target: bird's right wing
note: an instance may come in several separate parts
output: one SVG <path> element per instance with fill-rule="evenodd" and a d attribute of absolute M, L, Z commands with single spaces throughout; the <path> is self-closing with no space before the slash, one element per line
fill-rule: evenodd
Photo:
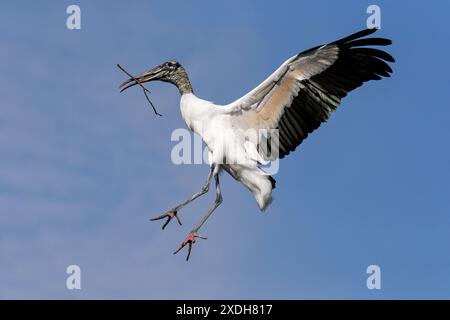
<path fill-rule="evenodd" d="M 378 29 L 367 29 L 331 43 L 313 48 L 303 52 L 287 60 L 276 71 L 257 87 L 241 98 L 224 107 L 224 111 L 234 116 L 235 125 L 242 129 L 278 129 L 278 139 L 277 152 L 264 148 L 258 148 L 261 155 L 265 160 L 272 160 L 283 157 L 292 151 L 312 132 L 320 126 L 340 104 L 341 100 L 349 92 L 370 80 L 377 80 L 383 77 L 389 77 L 392 70 L 385 61 L 394 62 L 394 58 L 384 51 L 367 46 L 385 46 L 391 44 L 390 40 L 382 38 L 362 38 L 373 33 Z"/>

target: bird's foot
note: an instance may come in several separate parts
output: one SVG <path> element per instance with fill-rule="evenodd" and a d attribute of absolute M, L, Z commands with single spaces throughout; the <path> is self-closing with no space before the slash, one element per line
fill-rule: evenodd
<path fill-rule="evenodd" d="M 150 219 L 150 221 L 154 221 L 164 219 L 162 218 L 167 218 L 166 222 L 163 224 L 162 229 L 164 230 L 165 228 L 172 219 L 175 218 L 181 227 L 182 224 L 177 214 L 178 213 L 177 210 L 171 210 L 169 211 L 156 217 Z"/>
<path fill-rule="evenodd" d="M 196 242 L 196 238 L 198 238 L 206 240 L 208 238 L 198 235 L 196 232 L 192 231 L 183 242 L 180 246 L 174 253 L 175 254 L 176 254 L 187 245 L 189 245 L 188 248 L 188 254 L 186 258 L 186 261 L 188 261 L 190 256 L 193 244 Z"/>

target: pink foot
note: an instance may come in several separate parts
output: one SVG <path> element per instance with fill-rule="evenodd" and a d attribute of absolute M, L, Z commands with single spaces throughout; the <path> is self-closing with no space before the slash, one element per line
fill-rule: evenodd
<path fill-rule="evenodd" d="M 180 246 L 174 253 L 175 254 L 176 254 L 183 248 L 187 245 L 189 245 L 188 250 L 188 254 L 186 258 L 186 261 L 188 261 L 191 253 L 192 247 L 192 245 L 196 242 L 196 238 L 198 238 L 206 240 L 208 238 L 199 235 L 195 232 L 190 232 L 187 237 Z"/>
<path fill-rule="evenodd" d="M 172 210 L 154 218 L 151 218 L 150 221 L 154 221 L 163 219 L 164 218 L 168 218 L 162 227 L 163 231 L 165 228 L 171 220 L 175 217 L 180 226 L 182 225 L 182 224 L 177 214 L 177 212 L 176 210 Z"/>

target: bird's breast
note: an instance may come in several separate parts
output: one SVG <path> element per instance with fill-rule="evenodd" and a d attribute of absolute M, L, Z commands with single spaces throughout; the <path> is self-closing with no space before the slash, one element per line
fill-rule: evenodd
<path fill-rule="evenodd" d="M 214 125 L 217 125 L 216 108 L 212 103 L 198 98 L 191 94 L 186 94 L 182 96 L 180 104 L 180 109 L 182 117 L 189 128 L 193 131 L 198 134 L 203 138 L 206 132 L 210 130 Z"/>
<path fill-rule="evenodd" d="M 243 161 L 239 158 L 245 158 L 246 154 L 244 144 L 244 139 L 239 129 L 234 127 L 234 123 L 230 115 L 220 111 L 221 106 L 215 105 L 213 103 L 193 97 L 183 96 L 180 105 L 181 114 L 188 127 L 200 136 L 207 146 L 214 162 L 218 162 L 227 159 L 238 163 Z"/>

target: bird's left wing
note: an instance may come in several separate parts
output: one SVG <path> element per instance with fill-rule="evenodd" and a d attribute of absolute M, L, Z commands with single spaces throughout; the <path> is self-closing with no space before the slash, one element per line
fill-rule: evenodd
<path fill-rule="evenodd" d="M 233 119 L 241 129 L 277 129 L 278 137 L 277 153 L 263 148 L 259 149 L 262 157 L 266 160 L 273 160 L 278 157 L 282 158 L 293 150 L 312 132 L 320 126 L 340 104 L 342 98 L 346 96 L 348 92 L 360 86 L 365 82 L 371 80 L 378 80 L 382 77 L 389 77 L 392 70 L 385 61 L 394 62 L 394 58 L 384 51 L 367 46 L 383 46 L 391 44 L 390 40 L 382 38 L 362 38 L 376 31 L 376 29 L 367 29 L 331 43 L 313 48 L 303 52 L 287 60 L 268 78 L 257 87 L 241 98 L 224 107 L 224 111 L 234 115 Z"/>

